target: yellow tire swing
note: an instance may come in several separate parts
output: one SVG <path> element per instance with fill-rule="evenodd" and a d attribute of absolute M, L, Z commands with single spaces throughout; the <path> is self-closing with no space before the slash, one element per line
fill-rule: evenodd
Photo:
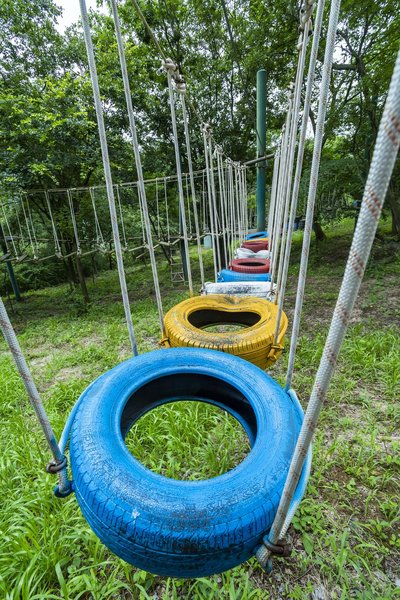
<path fill-rule="evenodd" d="M 238 356 L 264 369 L 275 363 L 283 351 L 283 341 L 288 323 L 286 315 L 282 313 L 278 335 L 274 341 L 278 309 L 276 305 L 264 299 L 253 297 L 239 297 L 224 295 L 210 295 L 190 298 L 180 303 L 168 311 L 164 318 L 164 336 L 160 343 L 165 347 L 187 347 L 212 349 L 217 350 Z M 222 332 L 208 331 L 209 328 L 217 325 L 238 325 L 238 329 Z"/>

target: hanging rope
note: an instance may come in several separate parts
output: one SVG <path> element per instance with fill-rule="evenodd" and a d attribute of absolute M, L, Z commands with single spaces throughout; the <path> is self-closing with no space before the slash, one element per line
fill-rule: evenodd
<path fill-rule="evenodd" d="M 93 187 L 89 188 L 89 193 L 91 200 L 94 216 L 95 223 L 96 239 L 96 244 L 100 251 L 104 253 L 107 250 L 102 230 L 100 224 L 97 212 L 95 198 L 95 191 Z"/>
<path fill-rule="evenodd" d="M 146 233 L 147 248 L 149 252 L 158 311 L 161 331 L 163 331 L 164 324 L 163 317 L 163 309 L 157 269 L 148 208 L 147 199 L 144 182 L 143 172 L 138 141 L 129 81 L 126 63 L 124 44 L 122 40 L 120 24 L 117 8 L 116 0 L 111 0 L 111 4 L 114 23 L 118 47 L 119 56 L 122 75 L 130 129 L 132 140 L 132 146 L 134 154 L 138 180 L 138 187 L 140 202 L 142 206 L 144 222 Z"/>
<path fill-rule="evenodd" d="M 48 210 L 51 223 L 54 240 L 55 248 L 55 253 L 57 258 L 62 258 L 62 254 L 61 247 L 59 241 L 56 227 L 52 212 L 49 194 L 46 190 L 45 192 L 45 198 Z"/>
<path fill-rule="evenodd" d="M 189 176 L 191 192 L 194 221 L 198 253 L 200 274 L 202 287 L 203 287 L 205 282 L 201 240 L 200 235 L 197 202 L 195 187 L 190 139 L 189 130 L 189 121 L 186 106 L 185 98 L 186 88 L 185 84 L 181 81 L 181 85 L 177 85 L 177 89 L 180 93 L 182 113 L 186 146 L 186 150 L 188 165 Z"/>
<path fill-rule="evenodd" d="M 303 81 L 307 46 L 311 16 L 312 6 L 308 10 L 308 18 L 304 26 L 304 31 L 300 36 L 299 47 L 300 49 L 294 89 L 293 94 L 293 99 L 288 148 L 288 153 L 287 170 L 284 194 L 285 194 L 285 211 L 283 219 L 283 224 L 281 240 L 279 261 L 277 279 L 277 295 L 275 301 L 276 303 L 284 291 L 282 284 L 283 268 L 286 244 L 286 240 L 289 235 L 288 226 L 289 209 L 291 202 L 291 195 L 293 168 L 295 155 L 296 140 L 298 127 L 301 97 L 301 90 Z M 279 329 L 278 330 L 277 337 L 279 333 Z"/>
<path fill-rule="evenodd" d="M 221 270 L 222 266 L 220 246 L 219 239 L 219 233 L 220 229 L 219 224 L 219 219 L 218 217 L 219 213 L 217 204 L 217 200 L 214 174 L 213 153 L 212 139 L 209 135 L 208 138 L 209 164 L 210 178 L 211 200 L 212 210 L 214 221 L 214 226 L 216 245 L 217 267 L 219 272 Z"/>
<path fill-rule="evenodd" d="M 76 246 L 76 252 L 79 257 L 82 253 L 78 231 L 77 224 L 75 215 L 75 211 L 72 197 L 72 193 L 70 189 L 69 191 L 68 189 L 67 194 L 69 206 L 72 222 Z"/>
<path fill-rule="evenodd" d="M 279 147 L 275 155 L 274 161 L 273 176 L 272 181 L 270 198 L 268 216 L 268 222 L 267 229 L 269 237 L 269 249 L 271 250 L 272 229 L 273 225 L 275 211 L 276 205 L 276 191 L 278 174 L 279 170 L 280 153 L 280 149 Z"/>
<path fill-rule="evenodd" d="M 290 347 L 286 384 L 287 389 L 291 387 L 296 352 L 297 348 L 307 271 L 309 251 L 313 222 L 314 208 L 317 188 L 321 153 L 327 107 L 329 88 L 337 26 L 340 4 L 340 0 L 332 0 L 326 43 L 319 99 L 319 107 L 317 119 L 312 162 L 305 224 L 300 267 Z"/>
<path fill-rule="evenodd" d="M 180 223 L 182 230 L 185 254 L 185 261 L 190 295 L 193 295 L 193 289 L 189 249 L 186 219 L 185 205 L 182 181 L 182 173 L 176 119 L 174 94 L 172 84 L 172 75 L 176 70 L 176 66 L 171 59 L 166 59 L 163 66 L 167 73 L 168 87 L 169 93 L 171 117 L 175 155 L 177 178 L 180 213 Z"/>
<path fill-rule="evenodd" d="M 27 230 L 30 244 L 31 245 L 33 258 L 34 260 L 37 258 L 34 244 L 33 242 L 28 219 L 25 207 L 25 205 L 23 197 L 21 195 L 21 204 Z"/>
<path fill-rule="evenodd" d="M 293 515 L 288 512 L 316 426 L 337 361 L 338 357 L 357 297 L 376 233 L 383 205 L 393 171 L 400 145 L 400 51 L 397 58 L 377 138 L 359 215 L 341 287 L 323 352 L 291 464 L 278 509 L 267 540 L 267 547 L 262 547 L 257 554 L 263 565 L 268 558 L 268 545 L 275 544 L 285 534 Z M 335 32 L 340 1 L 332 3 L 330 24 Z M 327 59 L 331 54 L 327 44 Z M 328 40 L 332 39 L 328 31 Z"/>
<path fill-rule="evenodd" d="M 288 272 L 291 250 L 294 225 L 297 209 L 299 191 L 304 154 L 305 145 L 308 121 L 311 103 L 311 98 L 315 75 L 315 69 L 318 52 L 319 42 L 321 32 L 323 15 L 325 0 L 319 0 L 317 8 L 317 12 L 315 21 L 313 42 L 310 57 L 303 111 L 303 117 L 299 141 L 296 167 L 292 195 L 292 204 L 288 227 L 288 234 L 286 242 L 285 255 L 283 270 L 281 292 L 278 298 L 277 332 L 279 332 L 279 326 L 282 315 Z"/>
<path fill-rule="evenodd" d="M 16 365 L 23 382 L 31 404 L 34 409 L 39 422 L 50 450 L 53 456 L 53 461 L 47 467 L 47 471 L 53 473 L 57 473 L 59 480 L 59 486 L 56 493 L 61 496 L 67 496 L 71 491 L 71 483 L 68 479 L 67 470 L 67 458 L 62 454 L 58 445 L 40 396 L 33 379 L 15 333 L 8 316 L 5 306 L 0 296 L 0 327 L 6 341 L 11 352 Z"/>
<path fill-rule="evenodd" d="M 207 124 L 204 124 L 202 128 L 206 172 L 207 184 L 208 208 L 209 216 L 210 232 L 212 241 L 213 253 L 213 258 L 215 281 L 217 281 L 218 274 L 217 251 L 217 243 L 215 227 L 213 205 L 212 201 L 211 180 L 210 174 L 209 155 L 208 143 L 209 127 Z"/>
<path fill-rule="evenodd" d="M 131 313 L 123 261 L 122 252 L 119 234 L 117 217 L 112 180 L 104 120 L 97 74 L 90 28 L 85 0 L 79 0 L 86 48 L 87 52 L 95 106 L 102 156 L 109 208 L 112 228 L 116 258 L 125 315 L 131 347 L 135 357 L 138 354 Z"/>
<path fill-rule="evenodd" d="M 291 194 L 292 188 L 292 181 L 295 153 L 296 141 L 300 111 L 301 95 L 301 91 L 304 75 L 306 53 L 311 23 L 311 16 L 314 5 L 308 6 L 307 11 L 301 12 L 301 24 L 303 31 L 300 37 L 298 47 L 300 51 L 297 70 L 292 115 L 289 148 L 288 169 L 286 191 L 287 200 L 286 205 L 287 209 L 284 216 L 282 236 L 277 281 L 277 295 L 275 301 L 278 305 L 278 313 L 276 322 L 275 341 L 278 339 L 287 279 L 288 263 L 288 245 L 291 246 L 293 228 L 292 217 L 294 219 L 296 207 L 293 210 L 293 198 Z M 291 204 L 290 217 L 288 214 L 288 209 Z"/>

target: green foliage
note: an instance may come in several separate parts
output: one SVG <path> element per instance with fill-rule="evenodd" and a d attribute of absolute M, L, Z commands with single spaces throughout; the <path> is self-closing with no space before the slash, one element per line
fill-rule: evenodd
<path fill-rule="evenodd" d="M 0 597 L 6 600 L 73 599 L 108 600 L 114 598 L 140 599 L 241 600 L 289 598 L 302 600 L 313 594 L 339 599 L 396 598 L 395 578 L 400 554 L 397 531 L 400 523 L 397 432 L 400 424 L 398 370 L 400 347 L 397 333 L 399 300 L 397 290 L 400 260 L 387 261 L 383 243 L 375 240 L 376 251 L 368 271 L 314 440 L 313 470 L 307 491 L 288 534 L 295 551 L 289 562 L 275 560 L 273 574 L 268 578 L 253 560 L 221 575 L 193 580 L 165 579 L 136 569 L 111 554 L 92 533 L 80 513 L 74 497 L 58 501 L 52 494 L 54 479 L 43 471 L 49 456 L 21 381 L 2 340 L 0 349 Z M 24 303 L 17 306 L 13 319 L 57 436 L 61 433 L 66 417 L 78 396 L 93 379 L 130 355 L 116 272 L 102 273 L 89 287 L 92 303 L 82 311 L 76 297 L 63 285 L 28 294 Z M 195 478 L 213 476 L 239 462 L 248 449 L 240 425 L 218 410 L 202 404 L 183 403 L 161 408 L 141 419 L 129 436 L 129 447 L 148 467 L 168 475 Z M 350 220 L 327 230 L 327 240 L 311 250 L 311 262 L 294 383 L 301 401 L 307 401 L 326 335 L 351 238 L 352 224 Z M 136 265 L 126 269 L 133 315 L 140 351 L 156 351 L 159 334 L 156 306 L 151 290 L 151 269 Z M 186 292 L 172 289 L 166 265 L 159 263 L 165 310 L 186 297 Z M 287 296 L 287 311 L 293 306 L 302 233 L 296 233 Z M 287 353 L 283 355 L 270 373 L 282 383 L 286 371 Z M 213 272 L 210 256 L 206 253 L 206 276 Z"/>

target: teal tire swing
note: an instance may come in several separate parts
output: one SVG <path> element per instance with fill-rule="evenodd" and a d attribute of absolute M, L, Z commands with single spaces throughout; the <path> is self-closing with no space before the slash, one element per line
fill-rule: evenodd
<path fill-rule="evenodd" d="M 82 394 L 67 424 L 63 445 L 70 432 L 70 458 L 75 495 L 85 518 L 102 542 L 114 553 L 134 566 L 159 575 L 179 577 L 199 577 L 215 574 L 237 566 L 254 555 L 268 533 L 276 513 L 302 422 L 303 412 L 294 393 L 285 391 L 268 375 L 252 364 L 237 357 L 213 350 L 175 348 L 152 352 L 129 359 L 101 376 Z M 219 407 L 234 416 L 244 428 L 249 438 L 251 450 L 244 460 L 228 473 L 202 481 L 177 481 L 155 473 L 143 466 L 128 450 L 124 441 L 129 430 L 143 415 L 159 406 L 181 400 L 203 401 Z M 304 494 L 311 467 L 311 453 L 310 449 L 292 504 L 293 511 Z"/>

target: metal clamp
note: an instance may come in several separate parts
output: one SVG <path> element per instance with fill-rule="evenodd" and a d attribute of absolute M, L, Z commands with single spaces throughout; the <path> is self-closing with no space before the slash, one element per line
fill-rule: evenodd
<path fill-rule="evenodd" d="M 60 462 L 50 461 L 46 466 L 46 472 L 53 474 L 55 474 L 61 471 L 67 467 L 67 460 L 66 456 L 63 456 L 62 460 Z"/>

